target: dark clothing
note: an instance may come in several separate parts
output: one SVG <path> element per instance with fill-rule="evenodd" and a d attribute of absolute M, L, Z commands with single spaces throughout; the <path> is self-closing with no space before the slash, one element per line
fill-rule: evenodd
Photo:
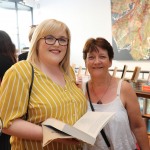
<path fill-rule="evenodd" d="M 0 137 L 0 150 L 11 150 L 10 139 L 10 135 L 7 135 L 2 133 L 2 135 Z"/>
<path fill-rule="evenodd" d="M 3 77 L 6 71 L 14 64 L 13 60 L 9 57 L 8 56 L 0 55 L 0 79 L 2 80 Z"/>
<path fill-rule="evenodd" d="M 10 57 L 2 55 L 0 55 L 0 79 L 2 80 L 3 77 L 5 73 L 14 63 Z M 0 137 L 0 150 L 10 150 L 11 149 L 10 140 L 10 136 L 3 133 L 2 134 Z"/>
<path fill-rule="evenodd" d="M 22 60 L 26 60 L 28 55 L 28 52 L 25 52 L 23 53 L 18 56 L 18 60 L 21 61 Z"/>

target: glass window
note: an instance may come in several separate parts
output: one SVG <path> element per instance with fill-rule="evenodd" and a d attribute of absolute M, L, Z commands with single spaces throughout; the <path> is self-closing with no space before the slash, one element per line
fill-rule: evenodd
<path fill-rule="evenodd" d="M 32 21 L 31 16 L 32 16 L 31 9 L 30 7 L 24 6 L 20 4 L 16 5 L 18 6 L 18 25 L 19 35 L 19 39 L 20 43 L 19 41 L 19 46 L 21 50 L 25 47 L 29 47 L 29 43 L 28 34 L 29 34 L 30 26 L 32 25 Z"/>
<path fill-rule="evenodd" d="M 1 1 L 0 4 L 0 15 L 1 21 L 0 26 L 0 30 L 3 30 L 7 32 L 10 36 L 12 40 L 16 46 L 17 50 L 18 48 L 18 53 L 21 53 L 21 51 L 23 48 L 24 47 L 29 47 L 28 35 L 30 26 L 32 25 L 32 8 L 28 6 L 23 5 L 15 2 Z"/>

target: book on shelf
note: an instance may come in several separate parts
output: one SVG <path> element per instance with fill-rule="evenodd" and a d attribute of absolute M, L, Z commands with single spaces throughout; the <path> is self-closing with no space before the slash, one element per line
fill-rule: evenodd
<path fill-rule="evenodd" d="M 147 113 L 146 110 L 147 112 L 147 99 L 143 98 L 143 115 Z"/>
<path fill-rule="evenodd" d="M 150 114 L 150 99 L 146 99 L 147 103 L 146 110 L 146 114 Z"/>
<path fill-rule="evenodd" d="M 140 108 L 141 114 L 143 114 L 143 107 L 144 103 L 142 102 L 144 102 L 143 98 L 139 97 L 138 96 L 138 100 Z"/>
<path fill-rule="evenodd" d="M 138 96 L 138 100 L 140 108 L 141 114 L 143 115 L 147 113 L 147 100 L 145 98 L 139 97 Z"/>
<path fill-rule="evenodd" d="M 147 81 L 147 85 L 150 85 L 150 71 L 148 77 Z"/>
<path fill-rule="evenodd" d="M 54 118 L 49 118 L 45 121 L 42 123 L 43 133 L 43 147 L 50 143 L 53 140 L 63 138 L 74 138 L 82 141 L 89 144 L 94 145 L 97 136 L 105 125 L 107 124 L 115 113 L 113 112 L 95 112 L 89 111 L 83 115 L 74 125 L 70 125 L 63 122 Z"/>
<path fill-rule="evenodd" d="M 149 135 L 150 133 L 150 119 L 148 119 L 147 124 L 147 131 Z"/>
<path fill-rule="evenodd" d="M 150 85 L 142 85 L 142 91 L 149 92 L 150 92 Z"/>

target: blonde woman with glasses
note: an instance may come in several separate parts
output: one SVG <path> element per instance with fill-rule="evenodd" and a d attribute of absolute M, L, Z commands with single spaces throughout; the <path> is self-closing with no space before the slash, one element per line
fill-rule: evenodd
<path fill-rule="evenodd" d="M 4 81 L 1 85 L 0 114 L 3 124 L 3 132 L 11 135 L 11 140 L 12 150 L 40 150 L 44 149 L 51 150 L 76 150 L 80 147 L 80 142 L 76 140 L 67 140 L 61 139 L 53 141 L 44 148 L 42 146 L 43 135 L 42 130 L 41 123 L 50 117 L 57 118 L 57 119 L 69 124 L 72 125 L 86 112 L 87 108 L 87 104 L 84 95 L 81 90 L 76 86 L 75 81 L 75 77 L 72 70 L 70 68 L 70 40 L 71 42 L 70 32 L 67 26 L 63 22 L 56 20 L 52 19 L 48 19 L 39 24 L 36 28 L 34 32 L 31 40 L 31 44 L 29 54 L 27 60 L 24 60 L 17 63 L 6 73 L 4 77 Z M 34 77 L 32 89 L 31 94 L 29 100 L 29 89 L 31 82 L 32 74 L 31 67 L 31 63 L 34 70 Z M 26 121 L 22 117 L 26 116 Z M 27 117 L 25 112 L 29 112 L 28 113 Z"/>

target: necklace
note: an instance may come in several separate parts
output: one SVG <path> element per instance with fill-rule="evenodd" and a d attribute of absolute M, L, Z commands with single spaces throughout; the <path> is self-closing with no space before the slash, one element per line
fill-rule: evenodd
<path fill-rule="evenodd" d="M 93 87 L 93 83 L 91 81 L 92 89 L 92 90 L 97 99 L 98 99 L 97 104 L 102 104 L 102 102 L 101 101 L 106 94 L 109 88 L 111 83 L 112 77 L 109 78 L 109 83 L 105 91 L 101 97 L 99 98 L 96 93 Z"/>

